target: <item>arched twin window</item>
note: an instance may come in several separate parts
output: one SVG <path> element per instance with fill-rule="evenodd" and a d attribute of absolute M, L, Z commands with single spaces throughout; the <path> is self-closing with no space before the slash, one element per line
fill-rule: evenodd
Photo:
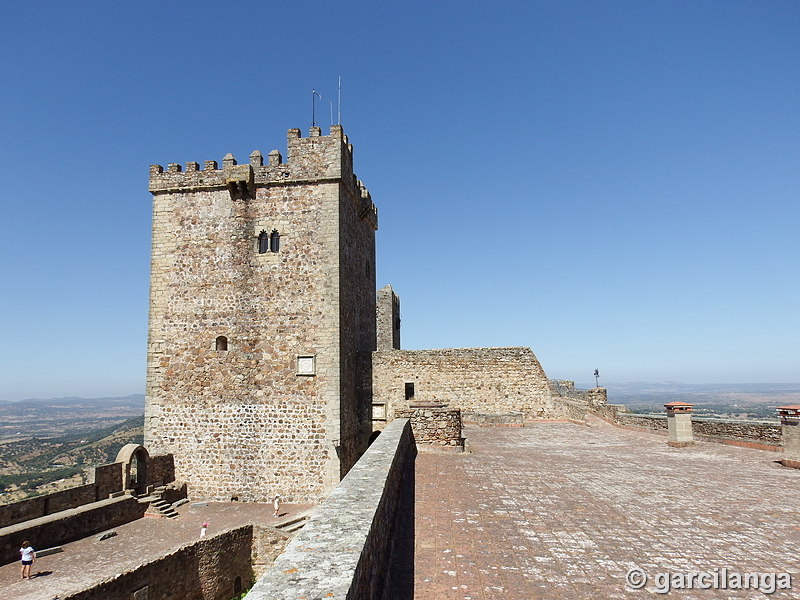
<path fill-rule="evenodd" d="M 275 253 L 279 251 L 280 243 L 280 234 L 275 228 L 269 235 L 265 230 L 262 230 L 258 237 L 258 252 L 261 254 L 271 252 Z"/>

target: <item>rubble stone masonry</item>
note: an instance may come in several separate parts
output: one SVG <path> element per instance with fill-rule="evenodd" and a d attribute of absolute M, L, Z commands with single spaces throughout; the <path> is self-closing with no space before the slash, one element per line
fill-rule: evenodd
<path fill-rule="evenodd" d="M 460 410 L 443 407 L 413 407 L 395 410 L 394 418 L 407 418 L 411 424 L 414 437 L 418 450 L 441 449 L 450 449 L 456 451 L 463 451 L 464 445 L 464 439 L 462 435 L 462 419 Z"/>
<path fill-rule="evenodd" d="M 325 137 L 316 126 L 302 139 L 299 130 L 289 129 L 287 163 L 276 150 L 269 153 L 266 166 L 259 151 L 251 154 L 249 164 L 240 165 L 228 154 L 220 169 L 215 161 L 181 165 L 151 166 L 149 188 L 153 196 L 152 250 L 145 427 L 145 444 L 152 453 L 173 453 L 176 479 L 188 481 L 191 497 L 217 500 L 268 501 L 276 492 L 289 502 L 317 501 L 333 488 L 366 447 L 370 432 L 369 375 L 361 372 L 375 346 L 375 233 L 378 215 L 367 191 L 352 173 L 352 148 L 338 125 Z"/>
<path fill-rule="evenodd" d="M 521 412 L 526 419 L 548 417 L 552 412 L 551 392 L 546 375 L 532 351 L 524 347 L 503 348 L 475 348 L 424 350 L 386 350 L 373 353 L 373 403 L 386 403 L 386 415 L 393 415 L 395 410 L 408 407 L 409 401 L 448 403 L 448 408 L 477 413 L 498 413 Z M 382 428 L 383 422 L 374 421 L 375 429 Z"/>

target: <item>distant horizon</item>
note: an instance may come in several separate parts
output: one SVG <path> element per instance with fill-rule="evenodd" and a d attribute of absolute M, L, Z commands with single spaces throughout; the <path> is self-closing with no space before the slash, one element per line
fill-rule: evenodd
<path fill-rule="evenodd" d="M 378 212 L 375 264 L 378 288 L 390 282 L 400 299 L 404 348 L 530 346 L 549 377 L 591 382 L 594 368 L 611 381 L 704 381 L 770 382 L 800 380 L 800 254 L 795 237 L 800 225 L 800 57 L 796 51 L 800 2 L 674 2 L 407 3 L 238 3 L 235 19 L 218 18 L 227 8 L 202 0 L 191 5 L 91 4 L 8 3 L 0 27 L 1 68 L 8 91 L 0 96 L 4 141 L 0 146 L 0 254 L 0 307 L 7 343 L 0 345 L 0 400 L 59 395 L 98 396 L 143 387 L 146 364 L 152 201 L 148 188 L 149 165 L 217 160 L 231 153 L 244 165 L 252 151 L 286 153 L 287 129 L 298 128 L 305 137 L 312 120 L 311 89 L 322 95 L 315 118 L 325 134 L 335 114 L 354 149 L 354 172 L 369 191 Z M 236 93 L 208 77 L 215 68 L 236 85 Z M 314 33 L 297 36 L 300 24 Z"/>
<path fill-rule="evenodd" d="M 615 388 L 620 391 L 624 390 L 628 393 L 664 393 L 672 391 L 669 387 L 699 388 L 713 388 L 717 391 L 727 388 L 731 391 L 745 392 L 740 388 L 753 387 L 760 387 L 767 388 L 771 386 L 789 388 L 797 388 L 800 393 L 800 382 L 683 382 L 671 380 L 659 381 L 652 381 L 636 380 L 634 381 L 618 381 L 606 382 L 600 381 L 600 387 L 604 387 L 613 393 Z M 24 402 L 28 401 L 35 402 L 68 401 L 75 400 L 88 401 L 111 400 L 123 400 L 138 397 L 144 398 L 146 394 L 141 392 L 131 394 L 117 395 L 89 395 L 85 396 L 73 395 L 43 397 L 7 398 L 0 398 L 0 402 L 9 403 Z M 576 389 L 590 389 L 594 387 L 594 382 L 580 381 L 562 378 L 551 377 L 548 379 L 557 379 L 563 381 L 573 381 Z M 653 390 L 636 389 L 645 387 L 657 389 Z M 662 386 L 664 390 L 657 390 L 658 386 Z M 758 391 L 766 392 L 770 389 L 763 389 Z"/>

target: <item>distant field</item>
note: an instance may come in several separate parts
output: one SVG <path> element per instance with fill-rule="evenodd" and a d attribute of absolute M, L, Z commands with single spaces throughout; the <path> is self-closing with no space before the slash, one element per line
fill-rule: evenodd
<path fill-rule="evenodd" d="M 0 402 L 0 443 L 32 437 L 42 438 L 60 436 L 70 433 L 79 433 L 108 427 L 144 413 L 144 395 L 133 395 L 122 398 L 108 398 L 86 399 L 81 398 L 37 399 L 24 400 L 19 402 Z"/>
<path fill-rule="evenodd" d="M 13 502 L 23 498 L 76 486 L 87 482 L 87 473 L 95 466 L 112 462 L 120 448 L 127 443 L 142 443 L 143 413 L 143 396 L 138 395 L 124 398 L 32 400 L 15 403 L 0 402 L 0 504 Z"/>
<path fill-rule="evenodd" d="M 632 382 L 634 383 L 607 383 L 608 403 L 625 404 L 631 411 L 641 413 L 663 412 L 663 404 L 675 401 L 683 401 L 693 404 L 695 414 L 702 416 L 728 418 L 743 418 L 763 420 L 777 420 L 776 407 L 785 405 L 800 404 L 800 384 L 683 384 L 674 382 L 656 383 Z"/>

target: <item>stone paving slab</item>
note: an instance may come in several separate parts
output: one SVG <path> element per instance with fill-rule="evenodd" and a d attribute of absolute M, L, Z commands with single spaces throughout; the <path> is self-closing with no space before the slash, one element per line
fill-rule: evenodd
<path fill-rule="evenodd" d="M 588 427 L 569 423 L 530 424 L 523 428 L 464 428 L 473 453 L 465 455 L 420 454 L 417 459 L 415 589 L 416 600 L 522 600 L 655 598 L 708 599 L 749 598 L 800 598 L 800 471 L 776 465 L 776 453 L 701 442 L 690 448 L 670 448 L 662 436 L 616 428 L 595 418 Z M 684 573 L 710 573 L 699 583 L 714 586 L 713 576 L 724 579 L 726 573 L 789 573 L 793 588 L 766 595 L 757 589 L 700 589 Z M 677 574 L 679 584 L 692 584 L 692 589 L 673 589 L 667 594 L 656 593 L 655 577 L 660 573 Z M 635 590 L 626 585 L 626 573 L 637 566 L 648 574 L 646 588 Z"/>
<path fill-rule="evenodd" d="M 311 505 L 281 505 L 280 515 L 275 519 L 271 503 L 208 503 L 205 507 L 185 504 L 178 509 L 179 517 L 174 519 L 146 517 L 115 528 L 117 535 L 101 541 L 92 536 L 63 546 L 63 552 L 43 557 L 35 562 L 31 580 L 21 580 L 19 562 L 0 567 L 0 600 L 51 600 L 57 596 L 62 598 L 143 563 L 159 558 L 188 543 L 199 539 L 200 527 L 206 521 L 209 525 L 207 537 L 231 528 L 250 523 L 276 525 L 291 519 L 293 515 L 309 509 Z"/>

